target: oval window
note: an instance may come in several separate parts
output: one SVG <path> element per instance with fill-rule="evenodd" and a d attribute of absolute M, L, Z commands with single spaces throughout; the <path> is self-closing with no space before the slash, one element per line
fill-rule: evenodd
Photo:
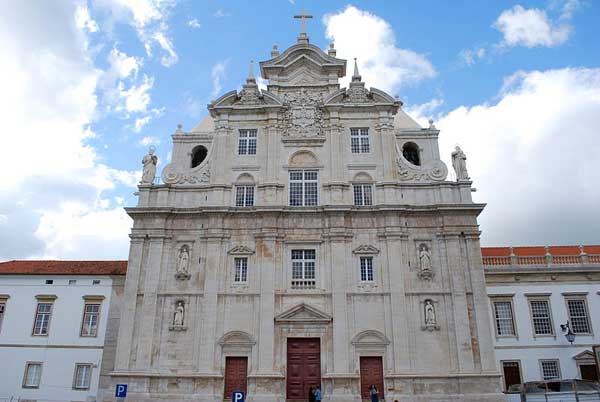
<path fill-rule="evenodd" d="M 420 163 L 419 148 L 414 142 L 408 142 L 404 144 L 402 152 L 405 159 L 414 165 L 419 166 L 420 166 L 421 162 Z"/>
<path fill-rule="evenodd" d="M 192 154 L 191 167 L 194 168 L 201 164 L 206 158 L 208 150 L 203 146 L 201 144 L 193 149 Z"/>

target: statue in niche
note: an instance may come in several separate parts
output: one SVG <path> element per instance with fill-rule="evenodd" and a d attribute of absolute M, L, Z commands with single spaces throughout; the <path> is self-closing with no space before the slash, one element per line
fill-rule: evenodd
<path fill-rule="evenodd" d="M 184 325 L 184 305 L 183 301 L 178 301 L 174 312 L 173 326 L 176 327 L 183 327 Z"/>
<path fill-rule="evenodd" d="M 158 158 L 154 155 L 155 149 L 154 147 L 150 147 L 147 156 L 146 154 L 142 160 L 143 170 L 142 178 L 139 184 L 152 184 L 155 178 Z"/>
<path fill-rule="evenodd" d="M 180 250 L 179 255 L 176 272 L 176 279 L 189 279 L 190 275 L 189 274 L 189 261 L 190 259 L 189 248 L 187 245 L 183 245 Z"/>
<path fill-rule="evenodd" d="M 421 244 L 419 254 L 419 260 L 421 272 L 431 272 L 432 268 L 431 263 L 431 256 L 429 251 L 426 245 L 425 244 Z"/>
<path fill-rule="evenodd" d="M 432 300 L 425 300 L 424 309 L 424 317 L 425 325 L 421 328 L 429 331 L 438 330 L 440 328 L 437 322 L 435 310 Z"/>
<path fill-rule="evenodd" d="M 452 164 L 456 174 L 457 181 L 468 180 L 470 179 L 467 172 L 466 163 L 466 156 L 462 149 L 457 145 L 451 155 L 452 159 Z"/>

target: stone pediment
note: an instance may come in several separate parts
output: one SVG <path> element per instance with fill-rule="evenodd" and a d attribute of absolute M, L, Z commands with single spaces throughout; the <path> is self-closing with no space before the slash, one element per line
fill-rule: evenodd
<path fill-rule="evenodd" d="M 275 323 L 297 323 L 301 324 L 308 323 L 318 323 L 325 324 L 332 321 L 332 317 L 316 308 L 304 303 L 301 303 L 283 312 L 275 317 Z"/>
<path fill-rule="evenodd" d="M 223 110 L 240 109 L 249 109 L 270 107 L 279 108 L 283 106 L 283 101 L 275 94 L 265 90 L 261 90 L 255 85 L 245 85 L 239 93 L 236 90 L 228 92 L 209 104 L 208 107 L 212 117 L 216 117 L 217 113 Z"/>
<path fill-rule="evenodd" d="M 352 344 L 356 346 L 386 346 L 391 343 L 388 338 L 382 333 L 378 331 L 374 330 L 365 330 L 355 335 L 351 341 Z"/>
<path fill-rule="evenodd" d="M 371 245 L 361 245 L 356 248 L 353 251 L 354 254 L 378 254 L 380 250 L 377 248 Z"/>
<path fill-rule="evenodd" d="M 588 360 L 594 360 L 595 358 L 593 352 L 589 350 L 585 350 L 574 356 L 573 355 L 573 359 L 577 361 Z"/>
<path fill-rule="evenodd" d="M 365 106 L 370 106 L 385 105 L 394 107 L 397 110 L 403 103 L 395 99 L 383 91 L 375 88 L 366 89 L 363 85 L 357 85 L 352 82 L 348 88 L 343 88 L 333 93 L 326 98 L 324 102 L 325 106 L 341 105 L 348 106 L 356 105 Z"/>
<path fill-rule="evenodd" d="M 252 249 L 246 246 L 242 245 L 239 245 L 234 247 L 228 251 L 228 254 L 233 255 L 251 255 L 255 253 L 256 252 Z"/>

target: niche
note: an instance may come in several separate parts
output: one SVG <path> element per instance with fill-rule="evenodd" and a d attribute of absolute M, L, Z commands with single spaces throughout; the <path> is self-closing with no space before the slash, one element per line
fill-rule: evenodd
<path fill-rule="evenodd" d="M 208 152 L 206 148 L 204 146 L 200 145 L 194 148 L 192 152 L 191 167 L 192 168 L 194 168 L 201 164 L 206 158 Z"/>
<path fill-rule="evenodd" d="M 420 166 L 421 164 L 418 145 L 413 142 L 408 142 L 403 145 L 402 153 L 405 159 L 413 165 Z"/>

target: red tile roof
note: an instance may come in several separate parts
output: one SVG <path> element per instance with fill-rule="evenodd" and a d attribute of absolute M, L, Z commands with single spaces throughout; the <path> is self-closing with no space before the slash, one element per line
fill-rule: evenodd
<path fill-rule="evenodd" d="M 33 275 L 125 275 L 127 270 L 127 261 L 123 260 L 105 261 L 77 261 L 55 260 L 11 260 L 13 261 L 0 262 L 0 274 L 15 274 L 20 275 L 24 274 Z"/>
<path fill-rule="evenodd" d="M 523 247 L 513 247 L 513 253 L 517 256 L 546 256 L 546 251 L 544 246 L 525 246 Z M 580 255 L 580 246 L 549 246 L 549 253 L 553 256 Z M 510 247 L 481 247 L 482 257 L 508 257 L 510 254 Z M 600 245 L 589 245 L 583 247 L 585 253 L 591 255 L 600 255 Z"/>

